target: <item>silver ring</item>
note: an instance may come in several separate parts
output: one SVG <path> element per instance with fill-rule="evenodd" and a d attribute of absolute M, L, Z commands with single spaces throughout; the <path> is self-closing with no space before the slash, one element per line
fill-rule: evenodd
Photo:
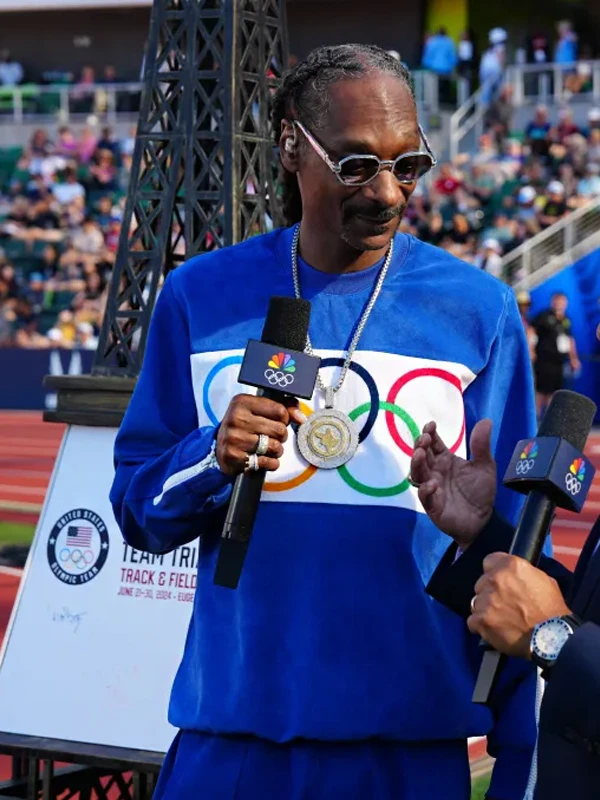
<path fill-rule="evenodd" d="M 265 434 L 259 434 L 257 446 L 255 451 L 256 455 L 260 456 L 264 456 L 268 452 L 269 446 L 269 437 Z"/>
<path fill-rule="evenodd" d="M 477 595 L 473 596 L 470 602 L 470 607 L 472 614 L 475 614 L 476 612 L 475 604 L 477 599 Z"/>
<path fill-rule="evenodd" d="M 407 476 L 407 480 L 410 485 L 418 489 L 421 485 L 421 484 L 416 482 L 413 480 L 411 475 L 410 474 Z"/>
<path fill-rule="evenodd" d="M 247 456 L 245 470 L 246 472 L 257 471 L 259 470 L 258 461 L 258 457 L 255 453 Z"/>

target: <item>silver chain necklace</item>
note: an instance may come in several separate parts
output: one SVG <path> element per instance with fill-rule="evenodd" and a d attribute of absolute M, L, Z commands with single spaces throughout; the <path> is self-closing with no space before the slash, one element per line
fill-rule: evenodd
<path fill-rule="evenodd" d="M 372 310 L 379 295 L 393 256 L 393 240 L 392 240 L 384 263 L 381 268 L 368 302 L 358 322 L 338 379 L 336 384 L 326 387 L 319 373 L 317 377 L 317 385 L 325 395 L 325 408 L 315 412 L 298 428 L 298 444 L 300 452 L 308 462 L 320 468 L 331 469 L 341 466 L 350 460 L 358 447 L 358 431 L 354 422 L 345 414 L 334 408 L 335 395 L 342 387 L 360 339 Z M 298 252 L 300 225 L 297 225 L 293 238 L 291 251 L 292 269 L 296 299 L 301 299 L 298 265 Z M 309 336 L 307 336 L 306 352 L 312 355 L 314 351 Z"/>

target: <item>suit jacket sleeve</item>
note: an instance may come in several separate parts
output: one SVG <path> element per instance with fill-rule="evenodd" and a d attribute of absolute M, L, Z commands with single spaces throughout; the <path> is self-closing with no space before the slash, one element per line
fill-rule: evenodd
<path fill-rule="evenodd" d="M 600 626 L 591 622 L 587 622 L 573 634 L 563 648 L 555 664 L 551 669 L 543 701 L 540 720 L 540 728 L 560 736 L 592 753 L 600 755 Z"/>
<path fill-rule="evenodd" d="M 470 605 L 476 583 L 483 573 L 483 562 L 486 556 L 495 552 L 509 552 L 514 534 L 514 529 L 495 510 L 490 521 L 467 550 L 460 555 L 456 544 L 450 545 L 427 585 L 428 594 L 454 612 L 466 619 L 471 615 Z M 573 574 L 558 562 L 542 554 L 538 567 L 557 581 L 564 596 L 568 595 Z"/>

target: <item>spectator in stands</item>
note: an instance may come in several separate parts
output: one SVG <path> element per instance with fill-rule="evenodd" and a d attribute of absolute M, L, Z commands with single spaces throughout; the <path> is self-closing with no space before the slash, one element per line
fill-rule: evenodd
<path fill-rule="evenodd" d="M 98 149 L 94 158 L 95 162 L 90 167 L 90 173 L 91 177 L 90 184 L 91 191 L 113 192 L 118 189 L 117 175 L 118 175 L 113 152 L 108 149 Z"/>
<path fill-rule="evenodd" d="M 55 184 L 52 188 L 53 194 L 56 199 L 61 206 L 67 206 L 77 201 L 81 201 L 85 200 L 85 189 L 78 180 L 76 170 L 72 167 L 68 167 L 63 174 L 63 182 Z"/>
<path fill-rule="evenodd" d="M 98 345 L 98 338 L 94 332 L 94 327 L 88 322 L 82 322 L 77 325 L 76 338 L 75 344 L 82 349 L 89 350 L 96 350 Z"/>
<path fill-rule="evenodd" d="M 573 29 L 572 23 L 568 21 L 562 21 L 557 24 L 558 38 L 554 55 L 554 62 L 558 64 L 565 65 L 574 64 L 577 60 L 577 36 Z"/>
<path fill-rule="evenodd" d="M 98 140 L 91 126 L 85 126 L 83 130 L 79 143 L 79 149 L 78 153 L 80 164 L 88 164 L 92 159 L 97 148 L 97 144 Z"/>
<path fill-rule="evenodd" d="M 537 333 L 529 321 L 529 317 L 531 306 L 531 298 L 529 293 L 525 291 L 521 291 L 516 294 L 516 299 L 527 340 L 529 348 L 529 352 L 532 365 L 536 362 L 536 350 L 538 339 Z"/>
<path fill-rule="evenodd" d="M 4 50 L 0 52 L 0 85 L 7 87 L 12 87 L 22 83 L 24 76 L 24 71 L 22 65 L 13 58 L 9 50 Z"/>
<path fill-rule="evenodd" d="M 479 71 L 479 77 L 482 88 L 482 103 L 489 105 L 493 101 L 501 85 L 506 61 L 506 52 L 505 52 L 507 37 L 506 31 L 501 28 L 494 28 L 489 33 L 489 48 L 484 52 L 480 62 Z"/>
<path fill-rule="evenodd" d="M 455 71 L 458 61 L 457 51 L 454 42 L 447 32 L 446 28 L 441 27 L 438 32 L 426 40 L 422 57 L 422 67 L 433 72 L 439 77 L 439 98 L 441 103 L 448 102 L 450 93 L 449 79 Z"/>
<path fill-rule="evenodd" d="M 585 201 L 591 198 L 600 197 L 600 164 L 592 162 L 587 164 L 584 177 L 579 182 L 577 188 L 577 194 Z"/>
<path fill-rule="evenodd" d="M 509 136 L 511 129 L 513 112 L 512 93 L 512 87 L 509 85 L 505 85 L 494 99 L 486 113 L 486 123 L 490 132 L 494 138 L 497 148 L 500 149 L 505 139 Z"/>
<path fill-rule="evenodd" d="M 478 253 L 474 262 L 475 265 L 497 278 L 502 278 L 502 257 L 503 247 L 497 239 L 489 238 L 484 241 Z"/>
<path fill-rule="evenodd" d="M 546 202 L 540 214 L 540 225 L 544 229 L 557 222 L 564 217 L 568 210 L 567 204 L 565 201 L 565 189 L 562 183 L 558 181 L 552 181 L 548 186 L 547 197 Z"/>
<path fill-rule="evenodd" d="M 473 32 L 468 30 L 461 34 L 457 49 L 457 74 L 468 82 L 468 94 L 472 93 L 478 65 L 478 58 L 477 49 Z"/>
<path fill-rule="evenodd" d="M 74 233 L 73 240 L 74 249 L 84 254 L 98 255 L 102 250 L 104 246 L 104 238 L 100 229 L 97 223 L 91 216 L 87 216 L 83 221 L 81 228 Z"/>
<path fill-rule="evenodd" d="M 550 133 L 551 131 L 551 125 L 548 118 L 548 109 L 544 105 L 539 105 L 536 109 L 534 118 L 527 126 L 525 132 L 525 139 L 533 155 L 538 157 L 547 158 L 549 152 L 551 141 Z"/>
<path fill-rule="evenodd" d="M 430 70 L 440 76 L 448 77 L 452 74 L 456 67 L 458 62 L 456 47 L 453 41 L 447 32 L 446 28 L 442 27 L 436 33 L 428 38 L 424 47 L 422 59 L 422 66 L 426 69 Z"/>
<path fill-rule="evenodd" d="M 67 159 L 76 159 L 78 152 L 78 143 L 72 129 L 67 126 L 62 126 L 58 132 L 58 139 L 55 148 L 55 153 Z"/>
<path fill-rule="evenodd" d="M 568 108 L 562 108 L 559 112 L 559 122 L 555 129 L 552 130 L 551 135 L 552 139 L 561 143 L 564 144 L 566 139 L 574 134 L 579 133 L 579 128 L 574 121 L 572 109 Z"/>

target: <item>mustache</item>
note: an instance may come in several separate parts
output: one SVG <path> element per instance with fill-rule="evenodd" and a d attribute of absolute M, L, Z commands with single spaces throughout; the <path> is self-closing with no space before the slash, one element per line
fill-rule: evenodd
<path fill-rule="evenodd" d="M 355 216 L 363 216 L 377 223 L 385 224 L 396 218 L 400 219 L 406 210 L 406 204 L 401 204 L 393 208 L 377 206 L 372 205 L 367 207 L 348 208 L 345 216 L 348 218 Z"/>

